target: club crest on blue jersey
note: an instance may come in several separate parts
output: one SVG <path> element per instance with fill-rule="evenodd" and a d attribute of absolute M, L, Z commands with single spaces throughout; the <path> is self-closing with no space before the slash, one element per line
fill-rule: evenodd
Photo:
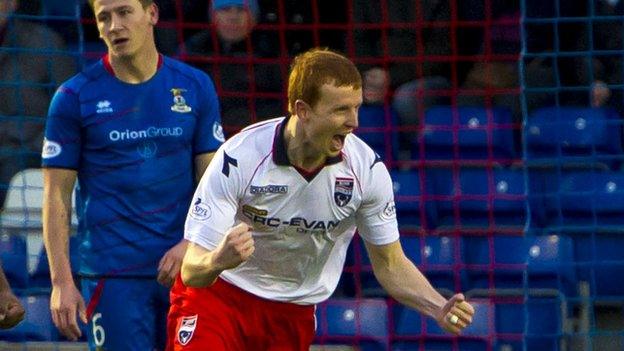
<path fill-rule="evenodd" d="M 176 88 L 172 88 L 170 91 L 172 92 L 173 96 L 174 105 L 171 106 L 171 110 L 175 112 L 182 113 L 187 113 L 192 111 L 192 108 L 186 104 L 186 100 L 185 99 L 182 95 L 182 93 L 187 91 L 186 89 Z"/>
<path fill-rule="evenodd" d="M 177 335 L 178 341 L 182 346 L 187 345 L 190 341 L 194 333 L 197 323 L 197 315 L 187 317 L 183 317 L 180 324 Z"/>
<path fill-rule="evenodd" d="M 334 198 L 335 202 L 339 207 L 343 207 L 348 204 L 352 197 L 353 188 L 354 182 L 353 178 L 336 178 L 335 185 L 334 194 Z"/>

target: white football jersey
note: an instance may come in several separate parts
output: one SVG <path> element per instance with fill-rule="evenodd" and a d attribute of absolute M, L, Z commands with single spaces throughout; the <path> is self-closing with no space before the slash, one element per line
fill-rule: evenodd
<path fill-rule="evenodd" d="M 253 294 L 267 299 L 303 304 L 315 304 L 328 298 L 336 288 L 343 268 L 347 249 L 357 227 L 361 236 L 368 242 L 375 245 L 389 244 L 399 239 L 391 181 L 388 171 L 373 150 L 353 134 L 347 135 L 341 155 L 328 160 L 325 166 L 316 174 L 302 174 L 288 162 L 283 134 L 287 118 L 277 118 L 247 127 L 221 146 L 201 180 L 188 213 L 185 228 L 185 238 L 212 251 L 232 226 L 244 222 L 252 226 L 256 250 L 249 260 L 236 268 L 222 272 L 221 278 Z"/>

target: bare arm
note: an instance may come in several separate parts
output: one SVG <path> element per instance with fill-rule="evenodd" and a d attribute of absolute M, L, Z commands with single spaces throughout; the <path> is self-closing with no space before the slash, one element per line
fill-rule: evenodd
<path fill-rule="evenodd" d="M 250 227 L 242 222 L 228 231 L 219 245 L 212 251 L 206 249 L 194 243 L 189 244 L 182 263 L 181 274 L 182 281 L 186 286 L 195 287 L 204 287 L 213 284 L 216 279 L 224 270 L 234 268 L 246 261 L 250 258 L 254 250 L 254 244 Z"/>
<path fill-rule="evenodd" d="M 400 242 L 397 241 L 390 244 L 378 246 L 366 243 L 366 247 L 369 253 L 374 272 L 377 279 L 387 292 L 398 301 L 423 313 L 431 317 L 436 318 L 439 311 L 446 303 L 446 299 L 436 291 L 425 277 L 418 269 L 404 254 Z"/>
<path fill-rule="evenodd" d="M 77 172 L 73 170 L 45 168 L 43 170 L 44 179 L 43 220 L 43 236 L 50 266 L 51 279 L 53 284 L 73 283 L 68 248 L 70 229 L 71 207 L 71 197 L 74 184 L 77 176 Z"/>
<path fill-rule="evenodd" d="M 76 286 L 72 275 L 69 256 L 69 243 L 71 208 L 71 196 L 77 174 L 74 170 L 43 168 L 44 182 L 43 209 L 43 230 L 44 242 L 48 256 L 52 285 L 52 291 L 50 301 L 50 307 L 54 323 L 62 334 L 71 340 L 76 340 L 82 335 L 76 319 L 78 314 L 84 323 L 87 323 L 85 303 Z"/>
<path fill-rule="evenodd" d="M 384 245 L 373 245 L 366 242 L 366 247 L 369 253 L 375 276 L 387 292 L 398 301 L 427 315 L 436 320 L 441 327 L 450 332 L 457 334 L 471 322 L 474 311 L 471 305 L 465 302 L 462 294 L 458 294 L 447 300 L 435 290 L 426 278 L 418 269 L 405 255 L 399 241 Z M 454 323 L 449 320 L 451 316 L 456 316 L 460 319 Z"/>
<path fill-rule="evenodd" d="M 215 152 L 210 152 L 212 153 L 205 153 L 197 155 L 194 160 L 195 166 L 195 174 L 196 182 L 199 182 L 204 173 L 215 154 Z"/>

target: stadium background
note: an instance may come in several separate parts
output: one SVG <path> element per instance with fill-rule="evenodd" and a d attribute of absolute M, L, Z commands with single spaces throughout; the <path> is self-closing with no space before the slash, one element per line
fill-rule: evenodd
<path fill-rule="evenodd" d="M 463 290 L 478 309 L 473 325 L 461 337 L 446 336 L 432 323 L 386 297 L 374 280 L 361 240 L 354 240 L 339 287 L 332 299 L 318 308 L 319 326 L 316 343 L 324 348 L 375 350 L 624 350 L 624 175 L 622 171 L 622 117 L 624 6 L 620 0 L 519 1 L 489 0 L 333 0 L 260 0 L 259 22 L 253 32 L 259 39 L 246 41 L 247 54 L 227 55 L 217 49 L 205 55 L 188 51 L 187 40 L 204 29 L 211 33 L 207 1 L 160 0 L 161 18 L 156 37 L 161 51 L 207 70 L 215 81 L 220 98 L 249 111 L 223 120 L 229 134 L 254 121 L 274 116 L 260 113 L 269 105 L 285 111 L 284 83 L 290 58 L 312 46 L 325 46 L 344 52 L 365 72 L 376 66 L 390 73 L 387 93 L 362 107 L 359 134 L 382 155 L 393 176 L 404 250 L 444 294 Z M 9 191 L 1 214 L 0 255 L 14 290 L 21 295 L 28 312 L 26 321 L 13 331 L 0 331 L 0 350 L 42 350 L 81 349 L 85 344 L 66 343 L 56 332 L 49 318 L 49 278 L 41 247 L 41 172 L 27 169 L 0 186 Z M 66 43 L 66 48 L 0 46 L 1 65 L 14 65 L 26 56 L 68 60 L 77 68 L 96 60 L 103 51 L 88 8 L 81 3 L 49 0 L 22 2 L 16 18 L 48 26 L 60 34 Z M 0 111 L 0 129 L 44 124 L 44 116 L 31 113 L 25 87 L 52 93 L 60 81 L 27 81 L 19 74 L 0 76 L 2 95 L 21 102 L 13 113 Z M 36 154 L 18 134 L 16 143 L 0 142 L 0 156 L 22 169 L 32 167 Z M 247 71 L 248 84 L 229 84 L 227 69 L 233 65 Z M 266 69 L 273 70 L 273 88 L 264 89 L 256 74 Z M 258 53 L 258 42 L 270 49 Z"/>

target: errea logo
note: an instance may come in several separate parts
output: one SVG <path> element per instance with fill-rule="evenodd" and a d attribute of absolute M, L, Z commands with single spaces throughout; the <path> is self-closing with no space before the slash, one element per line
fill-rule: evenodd
<path fill-rule="evenodd" d="M 111 106 L 111 102 L 107 100 L 101 100 L 103 101 L 99 101 L 96 105 L 97 108 L 96 113 L 100 114 L 101 113 L 112 113 L 113 111 L 112 107 Z"/>

